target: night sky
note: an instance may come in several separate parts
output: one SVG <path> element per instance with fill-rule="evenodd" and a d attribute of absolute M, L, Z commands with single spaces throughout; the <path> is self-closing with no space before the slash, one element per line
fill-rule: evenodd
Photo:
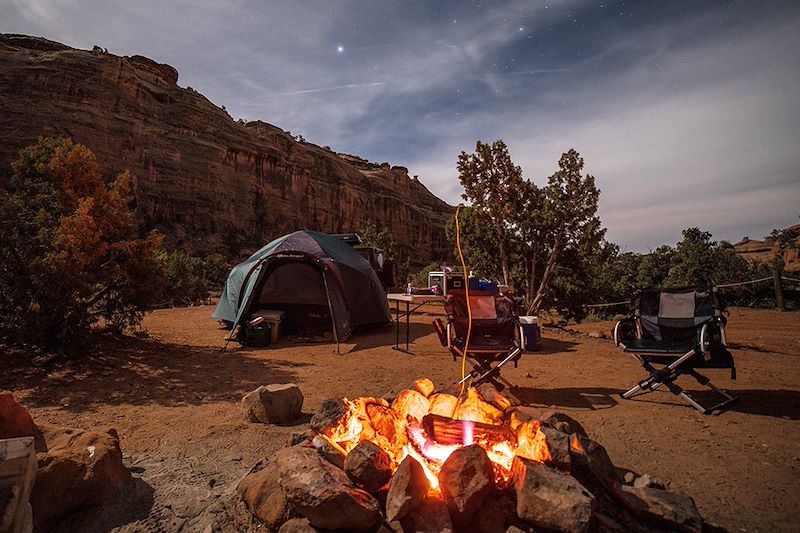
<path fill-rule="evenodd" d="M 267 121 L 317 144 L 382 162 L 406 166 L 433 192 L 453 205 L 461 199 L 455 164 L 459 151 L 473 151 L 476 140 L 504 139 L 525 177 L 541 185 L 554 170 L 561 153 L 572 147 L 580 152 L 601 189 L 600 217 L 608 229 L 607 239 L 627 250 L 644 251 L 679 241 L 681 230 L 693 225 L 712 232 L 716 239 L 761 238 L 772 229 L 800 223 L 800 1 L 549 2 L 453 2 L 168 0 L 0 0 L 0 32 L 40 35 L 81 49 L 99 45 L 118 55 L 142 54 L 178 68 L 180 86 L 191 86 L 238 119 Z"/>

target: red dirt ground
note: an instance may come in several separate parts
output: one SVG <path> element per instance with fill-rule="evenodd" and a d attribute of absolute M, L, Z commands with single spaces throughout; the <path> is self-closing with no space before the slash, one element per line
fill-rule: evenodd
<path fill-rule="evenodd" d="M 426 314 L 414 314 L 411 325 L 412 356 L 389 349 L 396 337 L 393 327 L 354 336 L 337 356 L 331 344 L 298 344 L 285 339 L 266 349 L 245 349 L 232 342 L 227 352 L 220 351 L 227 333 L 209 318 L 212 306 L 156 311 L 145 318 L 146 337 L 108 337 L 92 353 L 77 361 L 46 363 L 43 368 L 29 369 L 22 354 L 6 355 L 7 367 L 0 375 L 0 388 L 12 390 L 36 421 L 84 428 L 108 426 L 118 429 L 126 464 L 134 469 L 135 488 L 112 507 L 86 513 L 63 525 L 64 530 L 174 531 L 200 529 L 252 464 L 284 446 L 292 433 L 306 429 L 308 417 L 289 427 L 246 423 L 239 405 L 242 395 L 262 384 L 296 382 L 305 395 L 304 412 L 309 413 L 326 397 L 391 396 L 424 375 L 443 388 L 460 378 L 460 367 L 439 344 L 429 323 L 440 308 L 428 305 Z M 617 394 L 643 377 L 640 366 L 606 339 L 589 337 L 590 332 L 610 333 L 611 323 L 582 324 L 569 330 L 544 328 L 542 352 L 525 355 L 517 368 L 504 369 L 503 376 L 520 386 L 519 395 L 528 405 L 558 408 L 581 422 L 593 438 L 605 446 L 616 465 L 668 481 L 668 487 L 690 494 L 707 520 L 730 531 L 799 531 L 800 517 L 797 493 L 800 480 L 800 314 L 763 310 L 731 309 L 727 336 L 738 367 L 738 381 L 731 381 L 726 370 L 707 371 L 716 384 L 738 395 L 741 400 L 721 415 L 703 416 L 667 392 L 656 392 L 636 400 L 622 400 Z M 688 377 L 681 382 L 691 392 L 703 389 Z"/>

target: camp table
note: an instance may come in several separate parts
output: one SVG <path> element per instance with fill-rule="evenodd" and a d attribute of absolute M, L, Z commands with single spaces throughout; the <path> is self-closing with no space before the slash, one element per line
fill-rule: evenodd
<path fill-rule="evenodd" d="M 391 348 L 413 356 L 413 354 L 409 349 L 409 318 L 411 313 L 423 305 L 433 302 L 444 302 L 445 297 L 440 295 L 410 295 L 397 293 L 387 295 L 388 302 L 395 302 L 396 344 Z M 405 324 L 405 350 L 399 344 L 400 338 L 400 320 L 404 315 L 406 319 Z M 405 311 L 401 314 L 400 304 L 405 302 Z"/>

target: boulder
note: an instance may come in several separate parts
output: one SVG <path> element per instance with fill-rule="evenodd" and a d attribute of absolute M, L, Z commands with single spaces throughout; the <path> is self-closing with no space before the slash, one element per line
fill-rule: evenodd
<path fill-rule="evenodd" d="M 570 453 L 570 436 L 550 427 L 543 425 L 539 429 L 537 435 L 537 443 L 546 450 L 546 463 L 554 466 L 566 472 L 570 471 L 571 460 Z"/>
<path fill-rule="evenodd" d="M 482 505 L 485 499 L 494 490 L 494 474 L 492 464 L 483 448 L 477 445 L 470 445 L 455 450 L 443 464 L 438 477 L 440 488 L 452 520 L 456 527 L 462 527 L 468 525 L 475 513 Z"/>
<path fill-rule="evenodd" d="M 131 474 L 123 464 L 118 436 L 114 428 L 103 431 L 41 426 L 42 432 L 49 451 L 37 455 L 39 470 L 31 495 L 35 527 L 39 530 L 46 530 L 58 523 L 60 518 L 78 508 L 98 505 L 114 500 L 124 486 L 131 482 Z"/>
<path fill-rule="evenodd" d="M 36 451 L 41 452 L 46 451 L 46 445 L 41 432 L 34 423 L 30 415 L 26 409 L 16 402 L 12 393 L 4 390 L 0 392 L 0 439 L 8 439 L 22 437 L 33 437 Z"/>
<path fill-rule="evenodd" d="M 323 529 L 338 529 L 357 532 L 370 531 L 376 528 L 382 519 L 379 503 L 368 492 L 355 488 L 345 473 L 322 459 L 314 449 L 298 447 L 280 449 L 275 458 L 280 473 L 279 482 L 285 496 L 299 514 L 307 518 L 313 527 Z"/>
<path fill-rule="evenodd" d="M 582 437 L 587 437 L 588 435 L 582 425 L 572 418 L 562 413 L 554 411 L 547 411 L 539 417 L 540 424 L 557 430 L 567 434 L 576 433 Z"/>
<path fill-rule="evenodd" d="M 586 487 L 596 494 L 603 489 L 611 494 L 617 494 L 620 483 L 614 466 L 604 447 L 587 437 L 581 437 L 577 434 L 572 434 L 571 439 L 570 453 L 571 459 L 571 474 Z"/>
<path fill-rule="evenodd" d="M 386 500 L 386 517 L 391 522 L 405 517 L 410 513 L 424 500 L 429 488 L 429 483 L 425 475 L 423 468 L 411 455 L 405 457 L 398 467 L 391 479 Z"/>
<path fill-rule="evenodd" d="M 375 492 L 388 483 L 392 475 L 392 462 L 387 452 L 371 441 L 361 441 L 349 452 L 344 461 L 344 470 L 350 478 L 359 486 L 370 492 Z"/>
<path fill-rule="evenodd" d="M 246 418 L 251 422 L 256 422 L 277 424 L 289 422 L 298 418 L 301 413 L 304 398 L 298 386 L 292 383 L 261 386 L 244 396 L 242 400 L 242 405 Z"/>
<path fill-rule="evenodd" d="M 515 456 L 512 466 L 512 479 L 517 501 L 517 516 L 536 527 L 563 532 L 584 532 L 588 531 L 592 515 L 593 497 L 575 478 L 542 464 Z"/>
<path fill-rule="evenodd" d="M 652 487 L 632 487 L 621 484 L 619 494 L 627 508 L 637 517 L 673 531 L 680 531 L 690 533 L 699 533 L 703 528 L 703 522 L 695 503 L 692 498 L 686 495 Z"/>
<path fill-rule="evenodd" d="M 279 485 L 279 470 L 275 461 L 267 463 L 266 468 L 247 474 L 239 483 L 236 490 L 240 498 L 244 501 L 251 513 L 257 517 L 264 525 L 268 531 L 274 532 L 293 515 L 292 508 Z"/>

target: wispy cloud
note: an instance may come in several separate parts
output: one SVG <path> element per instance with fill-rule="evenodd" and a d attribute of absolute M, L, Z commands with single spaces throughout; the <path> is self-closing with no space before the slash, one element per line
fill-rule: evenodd
<path fill-rule="evenodd" d="M 276 94 L 280 96 L 310 94 L 334 91 L 345 89 L 362 88 L 378 87 L 386 84 L 383 82 L 373 82 L 369 83 L 354 83 L 322 88 L 298 90 L 279 93 Z"/>

